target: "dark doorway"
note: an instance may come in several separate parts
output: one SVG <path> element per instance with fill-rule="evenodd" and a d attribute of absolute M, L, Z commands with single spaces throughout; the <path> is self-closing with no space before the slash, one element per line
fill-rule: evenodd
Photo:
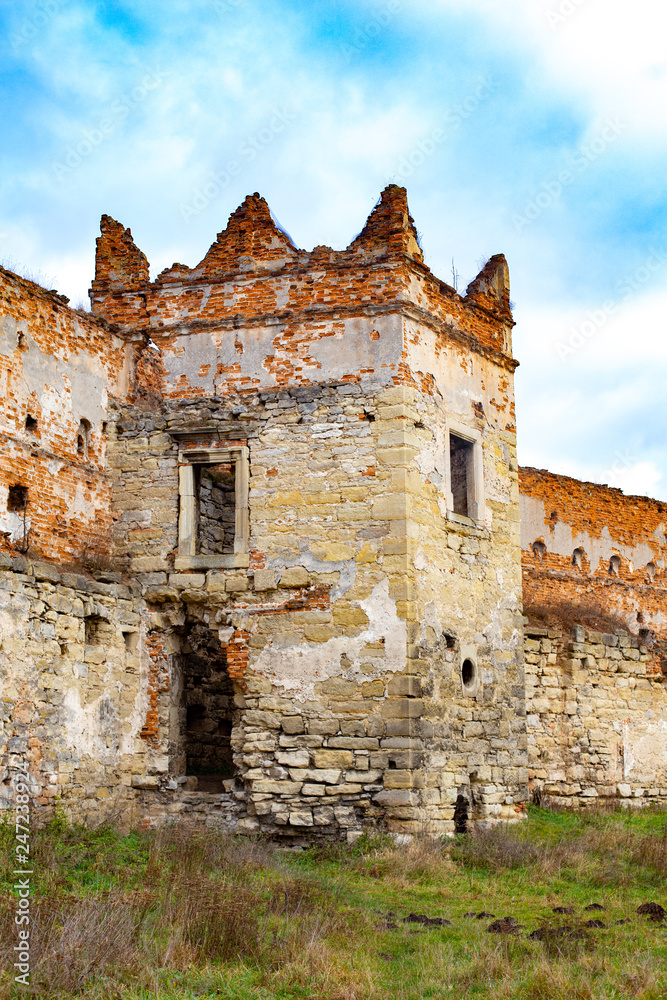
<path fill-rule="evenodd" d="M 181 740 L 185 758 L 186 775 L 198 777 L 198 790 L 210 792 L 223 791 L 223 780 L 234 776 L 231 734 L 237 711 L 235 707 L 233 685 L 228 675 L 225 651 L 216 633 L 202 625 L 194 625 L 181 642 L 182 691 L 181 724 Z"/>
<path fill-rule="evenodd" d="M 467 798 L 462 795 L 458 795 L 456 800 L 453 819 L 456 833 L 462 834 L 467 832 L 467 828 L 469 816 L 469 804 Z"/>

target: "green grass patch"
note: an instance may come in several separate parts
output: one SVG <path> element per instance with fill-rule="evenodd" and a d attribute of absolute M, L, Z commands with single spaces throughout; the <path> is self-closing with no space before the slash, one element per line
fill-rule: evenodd
<path fill-rule="evenodd" d="M 641 903 L 654 902 L 667 907 L 667 814 L 656 810 L 568 813 L 531 808 L 525 823 L 450 839 L 421 839 L 397 848 L 385 834 L 367 834 L 353 845 L 330 844 L 292 853 L 265 842 L 181 827 L 122 835 L 110 827 L 89 830 L 57 821 L 30 836 L 34 875 L 31 996 L 48 998 L 83 997 L 98 1000 L 160 1000 L 211 997 L 239 1000 L 421 1000 L 450 997 L 526 1000 L 667 998 L 667 921 L 636 913 Z M 14 931 L 13 829 L 0 825 L 0 999 L 27 995 L 12 982 Z"/>

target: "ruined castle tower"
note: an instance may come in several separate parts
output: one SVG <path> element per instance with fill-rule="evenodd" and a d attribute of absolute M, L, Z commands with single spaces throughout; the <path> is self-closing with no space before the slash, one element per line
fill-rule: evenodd
<path fill-rule="evenodd" d="M 104 215 L 91 293 L 92 319 L 25 287 L 21 294 L 41 297 L 63 361 L 99 372 L 99 404 L 93 413 L 88 383 L 69 387 L 63 468 L 75 479 L 59 479 L 63 496 L 87 496 L 78 522 L 71 504 L 52 520 L 38 480 L 6 485 L 29 489 L 33 551 L 44 559 L 31 566 L 36 598 L 55 615 L 52 653 L 59 667 L 48 682 L 29 649 L 14 700 L 49 706 L 41 721 L 13 729 L 52 747 L 48 780 L 75 813 L 110 798 L 130 820 L 189 813 L 242 830 L 263 830 L 288 836 L 343 836 L 372 821 L 396 830 L 447 832 L 470 821 L 515 817 L 527 793 L 519 518 L 508 271 L 503 256 L 492 257 L 463 295 L 435 277 L 425 265 L 403 188 L 388 186 L 357 238 L 344 251 L 296 249 L 259 194 L 247 198 L 196 268 L 175 264 L 151 283 L 146 259 L 124 227 Z M 89 577 L 52 571 L 45 560 L 78 561 L 93 538 L 103 564 Z M 14 426 L 18 450 L 44 445 L 30 440 L 21 407 Z M 8 533 L 21 531 L 21 510 L 5 519 Z M 15 339 L 22 322 L 19 309 L 8 334 Z M 48 471 L 55 439 L 40 460 Z"/>

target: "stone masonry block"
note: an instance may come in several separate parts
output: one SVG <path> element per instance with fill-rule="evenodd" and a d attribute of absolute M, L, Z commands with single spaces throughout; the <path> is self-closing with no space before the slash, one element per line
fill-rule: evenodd
<path fill-rule="evenodd" d="M 254 589 L 257 591 L 266 591 L 275 589 L 276 585 L 276 581 L 275 572 L 271 569 L 257 569 L 254 574 Z"/>
<path fill-rule="evenodd" d="M 424 708 L 424 704 L 421 699 L 411 698 L 400 698 L 386 701 L 381 705 L 381 713 L 384 718 L 413 719 L 419 718 L 423 714 Z"/>
<path fill-rule="evenodd" d="M 307 586 L 309 582 L 309 575 L 307 569 L 302 566 L 294 566 L 283 569 L 279 582 L 279 587 L 284 588 L 294 588 Z"/>
<path fill-rule="evenodd" d="M 388 694 L 393 696 L 415 698 L 421 697 L 422 689 L 422 682 L 421 677 L 410 675 L 396 675 L 389 680 L 388 689 Z"/>
<path fill-rule="evenodd" d="M 284 732 L 290 734 L 299 734 L 304 732 L 304 719 L 300 716 L 285 716 L 281 718 L 281 726 Z"/>
<path fill-rule="evenodd" d="M 352 766 L 354 759 L 353 753 L 348 750 L 335 750 L 319 749 L 314 751 L 313 755 L 314 767 L 323 769 L 334 768 L 348 769 Z"/>

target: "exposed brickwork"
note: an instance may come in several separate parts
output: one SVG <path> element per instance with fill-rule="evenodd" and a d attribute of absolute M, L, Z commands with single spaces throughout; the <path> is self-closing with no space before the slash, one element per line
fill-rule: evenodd
<path fill-rule="evenodd" d="M 143 726 L 140 733 L 141 738 L 153 746 L 157 746 L 160 734 L 159 696 L 170 691 L 170 674 L 168 652 L 164 636 L 158 633 L 150 633 L 146 639 L 145 647 L 148 658 L 148 680 L 147 689 L 148 705 Z"/>
<path fill-rule="evenodd" d="M 525 607 L 549 608 L 561 604 L 598 609 L 635 634 L 645 630 L 663 642 L 667 641 L 667 503 L 643 497 L 625 496 L 619 489 L 575 480 L 540 470 L 522 467 L 520 474 L 522 513 L 523 585 Z"/>
<path fill-rule="evenodd" d="M 236 629 L 232 637 L 226 647 L 226 652 L 229 676 L 234 679 L 238 680 L 242 680 L 247 669 L 249 656 L 247 643 L 250 636 L 250 633 L 242 629 Z"/>
<path fill-rule="evenodd" d="M 20 751 L 29 754 L 38 802 L 48 809 L 57 796 L 77 819 L 118 809 L 128 822 L 156 823 L 182 814 L 231 829 L 297 838 L 344 837 L 376 822 L 400 832 L 452 833 L 456 802 L 466 798 L 473 823 L 520 817 L 531 787 L 577 804 L 604 795 L 631 801 L 666 795 L 662 648 L 667 622 L 663 585 L 666 506 L 530 469 L 522 470 L 523 582 L 528 607 L 566 605 L 575 616 L 586 602 L 641 636 L 533 633 L 524 650 L 519 505 L 508 270 L 502 254 L 491 258 L 462 296 L 426 268 L 404 189 L 390 185 L 346 251 L 296 249 L 258 194 L 247 197 L 196 268 L 175 264 L 151 283 L 147 260 L 123 225 L 103 216 L 91 296 L 95 316 L 73 312 L 62 298 L 1 271 L 0 386 L 5 390 L 0 423 L 0 549 L 0 602 L 0 667 L 5 688 L 0 770 Z M 54 564 L 86 560 L 98 580 L 62 573 Z"/>
<path fill-rule="evenodd" d="M 66 563 L 97 560 L 108 551 L 111 520 L 111 485 L 106 469 L 108 395 L 124 393 L 126 374 L 126 347 L 124 339 L 112 333 L 104 322 L 69 308 L 64 299 L 0 267 L 0 539 L 5 550 L 17 550 Z M 27 488 L 26 511 L 11 510 L 10 487 L 17 485 Z M 84 442 L 78 440 L 83 420 Z"/>

